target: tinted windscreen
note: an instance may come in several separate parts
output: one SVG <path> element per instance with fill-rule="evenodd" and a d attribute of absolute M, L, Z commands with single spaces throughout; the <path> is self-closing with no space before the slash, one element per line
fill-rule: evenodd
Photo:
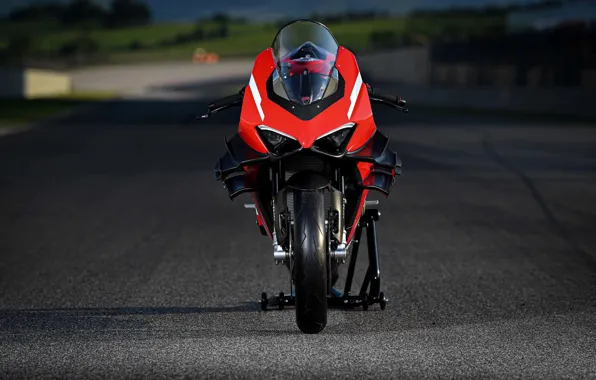
<path fill-rule="evenodd" d="M 334 93 L 337 88 L 337 71 L 334 67 L 338 49 L 338 45 L 330 31 L 320 24 L 310 21 L 298 21 L 281 28 L 273 44 L 273 52 L 278 71 L 274 77 L 274 88 L 277 94 L 294 102 L 305 105 L 318 101 Z"/>

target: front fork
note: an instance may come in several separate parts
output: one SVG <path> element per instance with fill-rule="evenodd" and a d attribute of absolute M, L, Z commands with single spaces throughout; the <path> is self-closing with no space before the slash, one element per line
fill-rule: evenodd
<path fill-rule="evenodd" d="M 352 243 L 351 255 L 349 255 L 346 242 L 347 234 L 345 228 L 345 202 L 343 193 L 329 185 L 325 187 L 331 192 L 331 202 L 326 224 L 326 228 L 328 239 L 328 256 L 329 301 L 331 305 L 352 306 L 361 306 L 366 310 L 370 304 L 379 303 L 383 310 L 387 302 L 381 289 L 380 265 L 377 238 L 376 225 L 381 213 L 375 208 L 366 208 L 366 206 L 377 205 L 377 201 L 365 201 L 365 210 L 357 224 Z M 278 190 L 274 196 L 273 207 L 274 222 L 272 232 L 275 264 L 285 264 L 292 274 L 292 218 L 291 213 L 287 206 L 288 191 L 292 191 L 291 186 L 285 186 L 280 190 L 279 182 L 280 178 L 273 173 L 274 190 Z M 358 295 L 351 296 L 353 278 L 363 229 L 366 229 L 367 243 L 369 264 Z M 337 277 L 337 268 L 340 263 L 344 263 L 349 256 L 350 260 L 343 294 L 337 292 L 333 294 L 332 287 Z M 267 304 L 276 305 L 281 308 L 285 305 L 294 305 L 294 299 L 292 294 L 285 296 L 281 293 L 270 300 L 261 301 Z"/>
<path fill-rule="evenodd" d="M 379 219 L 380 213 L 377 209 L 370 209 L 365 211 L 357 227 L 352 243 L 350 261 L 343 294 L 328 294 L 328 305 L 332 307 L 342 307 L 351 308 L 360 306 L 366 311 L 371 304 L 379 303 L 381 310 L 384 310 L 388 301 L 385 297 L 384 292 L 380 291 L 381 285 L 380 266 L 376 230 L 376 223 Z M 358 295 L 351 295 L 351 291 L 357 258 L 363 229 L 366 229 L 369 264 Z M 282 309 L 286 306 L 291 306 L 295 305 L 295 298 L 292 293 L 286 295 L 282 292 L 278 296 L 268 297 L 266 293 L 261 294 L 261 308 L 265 311 L 269 306 L 273 306 Z M 291 271 L 291 260 L 288 260 L 287 264 Z"/>
<path fill-rule="evenodd" d="M 329 191 L 331 203 L 328 210 L 325 222 L 325 228 L 327 233 L 328 255 L 330 259 L 339 262 L 345 262 L 347 255 L 347 234 L 345 228 L 345 199 L 342 192 L 330 186 L 324 190 L 322 189 L 318 191 Z M 291 188 L 284 188 L 277 195 L 273 203 L 274 226 L 272 236 L 274 252 L 274 257 L 276 264 L 283 264 L 289 259 L 292 252 L 290 243 L 291 239 L 293 220 L 293 211 L 288 209 L 288 197 L 293 195 Z"/>

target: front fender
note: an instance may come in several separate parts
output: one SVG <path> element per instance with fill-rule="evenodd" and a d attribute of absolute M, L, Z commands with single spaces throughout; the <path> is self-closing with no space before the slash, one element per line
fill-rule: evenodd
<path fill-rule="evenodd" d="M 322 190 L 331 186 L 329 179 L 322 175 L 316 172 L 310 171 L 302 171 L 295 174 L 287 180 L 287 186 L 293 190 L 306 191 L 317 191 Z"/>

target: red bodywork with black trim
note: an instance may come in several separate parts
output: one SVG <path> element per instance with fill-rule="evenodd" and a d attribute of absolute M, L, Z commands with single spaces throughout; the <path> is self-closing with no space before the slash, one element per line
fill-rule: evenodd
<path fill-rule="evenodd" d="M 356 124 L 341 155 L 328 158 L 335 162 L 342 160 L 351 163 L 355 169 L 354 176 L 358 190 L 351 198 L 347 196 L 348 211 L 345 217 L 346 243 L 350 243 L 363 210 L 365 201 L 369 190 L 377 190 L 388 196 L 396 175 L 401 173 L 401 161 L 387 146 L 388 139 L 378 131 L 374 121 L 367 85 L 363 83 L 355 55 L 344 47 L 339 47 L 337 57 L 330 55 L 326 61 L 334 62 L 341 80 L 341 86 L 334 98 L 309 105 L 309 115 L 301 118 L 291 110 L 302 107 L 298 104 L 284 105 L 272 97 L 270 83 L 276 67 L 272 49 L 268 48 L 257 57 L 251 75 L 250 85 L 244 91 L 238 134 L 227 142 L 228 152 L 220 158 L 215 170 L 217 179 L 222 180 L 232 199 L 242 192 L 252 192 L 257 209 L 257 221 L 263 233 L 272 238 L 273 212 L 269 207 L 272 199 L 262 187 L 264 182 L 270 180 L 263 167 L 272 168 L 276 162 L 283 159 L 272 154 L 259 134 L 257 126 L 265 126 L 295 139 L 300 144 L 294 153 L 311 151 L 317 139 L 339 127 L 351 122 Z M 329 72 L 323 60 L 322 72 Z M 303 68 L 295 67 L 297 73 Z"/>
<path fill-rule="evenodd" d="M 354 54 L 340 46 L 337 57 L 336 66 L 345 81 L 345 92 L 343 97 L 318 115 L 309 120 L 302 120 L 286 110 L 268 98 L 266 84 L 276 67 L 270 47 L 257 57 L 252 73 L 253 77 L 259 92 L 256 98 L 260 97 L 264 118 L 260 116 L 251 87 L 247 87 L 244 97 L 239 129 L 239 134 L 248 145 L 259 152 L 268 153 L 256 130 L 257 125 L 265 125 L 296 138 L 304 148 L 308 149 L 318 137 L 348 122 L 355 122 L 358 126 L 347 147 L 347 151 L 354 151 L 362 146 L 369 140 L 376 130 L 371 107 L 366 88 L 361 81 L 357 100 L 351 118 L 347 118 L 350 105 L 350 96 L 360 73 Z"/>
<path fill-rule="evenodd" d="M 348 122 L 353 122 L 357 124 L 357 129 L 351 137 L 346 150 L 353 152 L 364 146 L 371 138 L 375 132 L 376 128 L 366 87 L 361 81 L 351 118 L 347 118 L 351 102 L 350 96 L 360 74 L 359 68 L 354 54 L 344 47 L 340 47 L 338 52 L 335 66 L 345 81 L 345 89 L 344 96 L 325 110 L 310 120 L 302 120 L 286 110 L 268 98 L 266 84 L 276 67 L 271 48 L 264 51 L 257 57 L 252 72 L 259 93 L 255 97 L 250 86 L 246 88 L 241 115 L 238 133 L 249 146 L 259 152 L 267 154 L 268 150 L 257 133 L 257 126 L 265 125 L 296 138 L 304 149 L 309 149 L 317 138 Z M 372 163 L 361 162 L 357 164 L 362 178 L 368 177 Z M 364 190 L 358 209 L 360 210 L 354 219 L 354 225 L 358 221 L 368 190 Z M 255 99 L 260 99 L 264 117 L 262 120 Z M 259 212 L 258 223 L 269 231 L 261 219 Z M 350 228 L 351 232 L 348 237 L 348 243 L 351 239 L 355 228 Z M 336 57 L 330 57 L 331 62 Z"/>

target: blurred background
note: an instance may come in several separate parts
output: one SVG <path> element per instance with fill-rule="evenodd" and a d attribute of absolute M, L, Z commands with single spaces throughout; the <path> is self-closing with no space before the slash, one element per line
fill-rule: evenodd
<path fill-rule="evenodd" d="M 493 109 L 545 115 L 558 114 L 576 118 L 595 118 L 591 104 L 596 86 L 596 2 L 587 0 L 498 1 L 484 0 L 367 1 L 337 0 L 288 2 L 261 0 L 207 2 L 201 1 L 111 0 L 4 0 L 0 6 L 0 78 L 4 84 L 0 90 L 2 98 L 35 98 L 60 95 L 65 106 L 118 95 L 122 92 L 121 83 L 90 83 L 88 77 L 80 78 L 76 75 L 82 68 L 115 65 L 135 65 L 169 61 L 186 62 L 204 66 L 245 59 L 249 61 L 270 45 L 277 29 L 290 19 L 305 17 L 323 22 L 332 30 L 339 42 L 357 54 L 365 77 L 377 84 L 393 89 L 413 103 L 422 106 L 473 109 Z M 14 103 L 4 101 L 4 119 L 9 118 L 7 107 L 15 115 Z M 37 103 L 37 107 L 47 108 L 49 113 L 57 106 Z M 198 69 L 187 72 L 190 80 Z M 149 75 L 155 82 L 160 75 Z"/>

